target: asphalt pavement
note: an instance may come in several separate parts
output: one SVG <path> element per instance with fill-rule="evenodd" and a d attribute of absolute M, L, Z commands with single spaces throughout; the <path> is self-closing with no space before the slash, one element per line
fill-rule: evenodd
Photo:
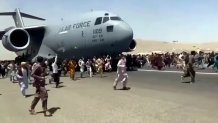
<path fill-rule="evenodd" d="M 30 86 L 28 90 L 29 97 L 25 98 L 22 96 L 17 83 L 13 84 L 8 79 L 0 79 L 0 112 L 0 122 L 3 123 L 77 123 L 216 123 L 218 120 L 218 101 L 217 97 L 218 87 L 218 74 L 196 74 L 196 82 L 192 84 L 188 83 L 190 78 L 187 78 L 183 81 L 180 80 L 181 73 L 176 70 L 155 71 L 155 70 L 143 68 L 138 71 L 127 72 L 129 76 L 128 85 L 131 89 L 126 91 L 122 90 L 113 90 L 112 86 L 116 73 L 114 72 L 104 74 L 103 79 L 98 75 L 92 78 L 87 77 L 85 78 L 79 78 L 75 81 L 70 80 L 68 77 L 61 77 L 61 88 L 54 88 L 55 84 L 48 85 L 46 86 L 49 91 L 48 106 L 49 110 L 53 115 L 50 117 L 46 117 L 40 112 L 42 110 L 40 101 L 35 110 L 39 113 L 35 115 L 29 115 L 28 110 L 33 99 L 34 88 Z M 122 87 L 120 83 L 118 88 Z M 168 71 L 176 71 L 174 72 L 166 72 Z"/>

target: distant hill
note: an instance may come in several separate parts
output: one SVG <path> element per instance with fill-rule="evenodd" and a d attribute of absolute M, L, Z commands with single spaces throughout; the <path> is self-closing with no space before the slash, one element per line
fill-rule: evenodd
<path fill-rule="evenodd" d="M 192 43 L 182 43 L 178 42 L 172 43 L 174 42 L 157 41 L 148 40 L 136 39 L 137 45 L 136 50 L 132 53 L 139 53 L 148 52 L 157 51 L 174 52 L 188 51 L 193 50 L 204 50 L 211 51 L 209 50 L 218 51 L 218 42 L 204 43 L 198 43 L 200 44 Z"/>
<path fill-rule="evenodd" d="M 197 51 L 199 49 L 211 51 L 212 50 L 218 52 L 218 42 L 204 43 L 199 44 L 191 43 L 181 43 L 179 42 L 177 43 L 161 41 L 148 40 L 136 39 L 137 45 L 136 50 L 131 53 L 143 53 L 155 51 L 175 52 L 188 51 L 192 50 L 196 50 Z M 2 43 L 1 43 L 0 44 L 0 60 L 14 60 L 14 59 L 17 55 L 13 52 L 11 52 L 7 50 L 3 47 Z M 0 39 L 0 43 L 1 41 Z"/>

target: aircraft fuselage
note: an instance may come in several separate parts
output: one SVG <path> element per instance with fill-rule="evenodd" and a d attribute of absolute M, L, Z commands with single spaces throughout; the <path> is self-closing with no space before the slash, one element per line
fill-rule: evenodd
<path fill-rule="evenodd" d="M 13 51 L 22 56 L 28 56 L 28 59 L 32 59 L 37 56 L 41 56 L 49 58 L 55 56 L 56 54 L 61 58 L 75 58 L 77 59 L 83 57 L 89 58 L 94 56 L 111 55 L 115 55 L 119 54 L 123 52 L 127 52 L 135 49 L 136 43 L 133 39 L 133 32 L 130 26 L 125 22 L 118 16 L 109 12 L 101 11 L 96 12 L 90 12 L 83 15 L 71 21 L 62 21 L 62 23 L 57 25 L 51 25 L 31 27 L 23 27 L 23 22 L 20 17 L 15 18 L 15 22 L 17 22 L 16 28 L 9 29 L 2 37 L 3 44 L 6 49 Z M 16 15 L 22 15 L 31 18 L 43 20 L 44 19 L 33 16 L 21 13 Z M 14 12 L 19 13 L 19 9 Z"/>
<path fill-rule="evenodd" d="M 128 51 L 130 43 L 133 39 L 133 33 L 131 28 L 123 21 L 118 21 L 108 20 L 107 22 L 99 24 L 100 25 L 95 25 L 96 19 L 97 17 L 93 16 L 93 18 L 86 18 L 72 22 L 67 24 L 56 26 L 48 26 L 46 29 L 45 37 L 43 40 L 43 44 L 50 48 L 61 57 L 65 57 L 70 58 L 77 57 L 75 58 L 84 57 L 97 56 L 109 54 L 111 55 L 114 54 L 118 54 L 123 52 L 124 51 Z"/>

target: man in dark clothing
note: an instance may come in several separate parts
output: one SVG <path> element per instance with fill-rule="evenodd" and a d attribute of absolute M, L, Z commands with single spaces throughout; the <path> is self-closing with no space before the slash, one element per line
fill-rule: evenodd
<path fill-rule="evenodd" d="M 47 102 L 48 96 L 47 91 L 45 87 L 45 68 L 42 67 L 43 59 L 43 58 L 39 56 L 38 58 L 37 56 L 37 63 L 34 65 L 31 75 L 34 79 L 33 85 L 36 89 L 36 91 L 34 99 L 32 102 L 31 107 L 31 109 L 29 110 L 31 114 L 35 114 L 35 107 L 40 99 L 41 99 L 42 103 L 42 105 L 44 116 L 49 116 L 46 114 L 47 110 Z"/>
<path fill-rule="evenodd" d="M 214 64 L 214 57 L 215 55 L 213 51 L 209 56 L 208 61 L 209 62 L 207 66 L 208 67 L 209 67 Z"/>
<path fill-rule="evenodd" d="M 188 77 L 190 76 L 191 78 L 191 82 L 189 83 L 194 83 L 195 81 L 195 71 L 193 67 L 193 66 L 195 62 L 194 55 L 195 57 L 196 52 L 195 51 L 191 51 L 191 54 L 189 54 L 191 55 L 185 54 L 185 66 L 184 73 L 181 77 L 183 81 L 183 78 Z"/>

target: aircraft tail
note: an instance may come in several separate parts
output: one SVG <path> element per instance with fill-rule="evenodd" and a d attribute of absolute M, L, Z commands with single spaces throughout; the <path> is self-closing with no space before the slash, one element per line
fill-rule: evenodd
<path fill-rule="evenodd" d="M 23 26 L 24 28 L 24 24 L 22 18 L 23 17 L 34 19 L 39 20 L 43 20 L 44 22 L 45 19 L 31 15 L 24 13 L 20 12 L 20 11 L 17 7 L 14 12 L 0 12 L 0 16 L 12 16 L 14 20 L 16 27 L 22 28 Z"/>

